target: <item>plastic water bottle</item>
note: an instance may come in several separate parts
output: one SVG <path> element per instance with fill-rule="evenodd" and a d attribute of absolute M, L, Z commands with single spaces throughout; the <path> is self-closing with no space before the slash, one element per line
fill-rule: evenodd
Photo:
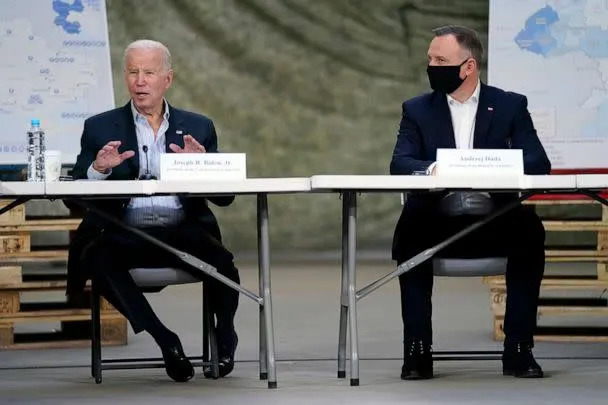
<path fill-rule="evenodd" d="M 45 181 L 45 165 L 44 158 L 46 146 L 45 143 L 45 135 L 40 126 L 40 121 L 37 119 L 31 119 L 31 128 L 27 131 L 28 150 L 27 181 Z"/>

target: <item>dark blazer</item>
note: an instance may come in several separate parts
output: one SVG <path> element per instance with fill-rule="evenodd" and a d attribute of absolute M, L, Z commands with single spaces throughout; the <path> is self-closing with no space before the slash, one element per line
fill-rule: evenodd
<path fill-rule="evenodd" d="M 527 100 L 525 96 L 482 84 L 476 116 L 473 145 L 477 149 L 523 149 L 524 174 L 548 174 L 551 169 L 551 164 L 539 139 L 527 108 Z M 390 166 L 390 173 L 397 175 L 409 175 L 416 171 L 423 171 L 436 160 L 437 148 L 455 148 L 455 137 L 449 108 L 445 94 L 433 92 L 403 102 L 402 116 L 397 139 Z M 411 194 L 405 203 L 402 215 L 397 226 L 395 239 L 404 228 L 404 222 L 408 215 L 413 215 L 421 210 L 432 212 L 437 209 L 439 201 L 444 194 L 438 193 Z M 513 194 L 494 193 L 491 198 L 499 205 L 514 198 Z M 398 245 L 394 240 L 393 247 Z"/>
<path fill-rule="evenodd" d="M 87 171 L 101 148 L 110 141 L 117 140 L 122 141 L 119 151 L 133 150 L 135 155 L 114 168 L 107 180 L 136 180 L 139 176 L 139 148 L 131 106 L 128 102 L 125 106 L 96 115 L 85 120 L 83 133 L 81 139 L 81 150 L 71 174 L 76 179 L 87 179 Z M 172 143 L 184 147 L 183 135 L 190 134 L 210 153 L 218 152 L 216 131 L 212 121 L 207 117 L 194 113 L 177 109 L 169 105 L 169 125 L 165 134 L 167 153 L 172 153 L 168 145 Z M 86 269 L 80 269 L 79 262 L 84 250 L 108 225 L 104 220 L 91 212 L 87 212 L 71 241 L 68 260 L 68 282 L 67 291 L 68 295 L 82 291 L 89 275 Z M 207 204 L 207 198 L 179 196 L 187 221 L 199 221 L 216 239 L 221 240 L 221 234 L 216 219 Z M 121 219 L 129 201 L 128 199 L 97 200 L 95 204 L 106 212 Z M 232 203 L 234 196 L 208 197 L 213 203 L 220 206 L 226 206 Z M 181 130 L 181 134 L 176 133 Z"/>

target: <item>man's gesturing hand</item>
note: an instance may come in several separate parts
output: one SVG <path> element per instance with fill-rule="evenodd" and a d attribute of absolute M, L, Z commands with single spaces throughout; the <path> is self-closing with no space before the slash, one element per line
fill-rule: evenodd
<path fill-rule="evenodd" d="M 190 135 L 184 135 L 183 140 L 184 138 L 184 148 L 172 143 L 168 147 L 175 153 L 205 153 L 206 149 L 201 144 L 197 142 L 195 138 Z"/>
<path fill-rule="evenodd" d="M 99 151 L 93 164 L 93 169 L 101 173 L 105 173 L 109 170 L 119 165 L 125 160 L 134 156 L 135 152 L 131 150 L 120 153 L 118 151 L 119 146 L 121 145 L 121 141 L 110 141 L 101 149 Z"/>

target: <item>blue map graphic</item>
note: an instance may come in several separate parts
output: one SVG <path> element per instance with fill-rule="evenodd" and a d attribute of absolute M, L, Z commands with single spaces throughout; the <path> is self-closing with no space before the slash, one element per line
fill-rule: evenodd
<path fill-rule="evenodd" d="M 54 0 L 52 4 L 53 10 L 58 15 L 54 20 L 55 25 L 60 26 L 66 33 L 71 34 L 79 34 L 81 25 L 79 22 L 75 21 L 74 22 L 66 21 L 71 12 L 83 13 L 84 7 L 81 0 L 74 0 L 72 4 L 66 1 Z"/>
<path fill-rule="evenodd" d="M 112 0 L 0 0 L 0 54 L 6 56 L 0 59 L 0 123 L 3 130 L 0 134 L 0 165 L 11 163 L 25 164 L 27 144 L 25 136 L 14 136 L 24 133 L 30 120 L 37 117 L 47 133 L 47 149 L 62 151 L 62 160 L 68 164 L 73 164 L 79 152 L 83 121 L 91 116 L 115 107 L 113 91 L 110 52 L 108 39 L 106 5 Z"/>
<path fill-rule="evenodd" d="M 546 57 L 557 45 L 557 40 L 551 34 L 550 27 L 559 20 L 558 14 L 551 6 L 547 5 L 529 17 L 526 21 L 524 29 L 519 32 L 515 39 L 516 43 L 523 49 Z"/>
<path fill-rule="evenodd" d="M 608 58 L 608 30 L 602 25 L 587 25 L 587 18 L 585 14 L 586 1 L 555 1 L 555 8 L 548 4 L 532 14 L 526 19 L 524 27 L 515 37 L 514 41 L 521 50 L 530 52 L 546 58 L 555 58 L 571 53 L 581 53 L 595 61 Z M 585 123 L 581 129 L 582 137 L 599 138 L 608 136 L 608 98 L 598 105 L 595 117 Z M 595 86 L 608 90 L 608 82 L 603 78 Z M 594 3 L 596 11 L 601 12 L 602 8 Z M 597 74 L 601 79 L 602 75 L 598 70 Z"/>
<path fill-rule="evenodd" d="M 585 18 L 582 12 L 582 4 L 577 7 L 567 7 L 557 10 L 547 5 L 534 13 L 527 19 L 523 30 L 518 33 L 514 39 L 520 49 L 525 50 L 546 57 L 562 55 L 571 52 L 582 51 L 587 56 L 594 59 L 608 57 L 608 30 L 595 26 L 589 26 L 582 30 L 580 27 Z M 574 45 L 567 45 L 566 40 L 568 34 L 573 34 L 579 41 Z M 580 31 L 584 33 L 580 37 Z"/>

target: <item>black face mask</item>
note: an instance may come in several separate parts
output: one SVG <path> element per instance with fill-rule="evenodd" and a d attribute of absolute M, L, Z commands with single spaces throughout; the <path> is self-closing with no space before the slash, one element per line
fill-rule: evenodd
<path fill-rule="evenodd" d="M 460 68 L 470 59 L 467 59 L 458 65 L 442 66 L 427 66 L 427 73 L 431 88 L 435 91 L 447 94 L 451 94 L 461 86 L 465 79 L 460 79 Z"/>

